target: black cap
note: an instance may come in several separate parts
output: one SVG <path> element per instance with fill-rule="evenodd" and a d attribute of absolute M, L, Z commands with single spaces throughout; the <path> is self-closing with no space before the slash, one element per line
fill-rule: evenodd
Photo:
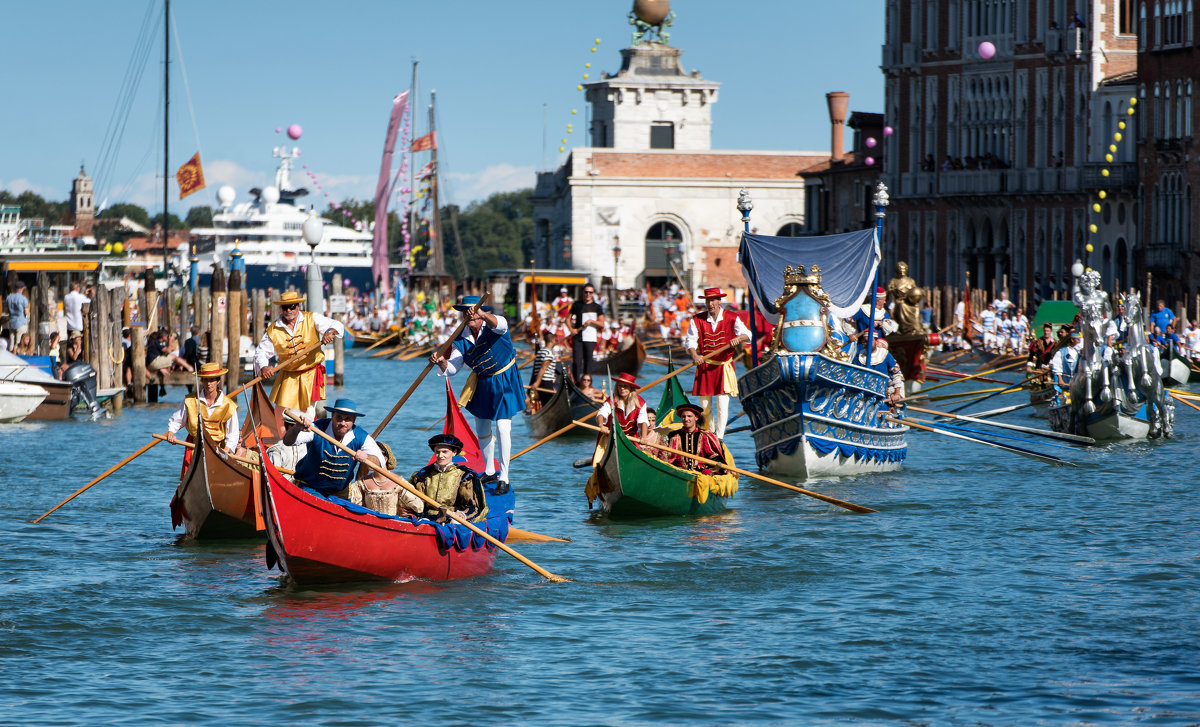
<path fill-rule="evenodd" d="M 457 437 L 451 434 L 444 433 L 433 436 L 428 441 L 428 445 L 432 450 L 439 446 L 446 446 L 452 448 L 456 453 L 461 452 L 464 443 Z"/>

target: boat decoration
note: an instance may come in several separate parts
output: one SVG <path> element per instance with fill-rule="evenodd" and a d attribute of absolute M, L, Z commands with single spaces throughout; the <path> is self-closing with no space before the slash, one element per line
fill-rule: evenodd
<path fill-rule="evenodd" d="M 851 316 L 871 290 L 880 256 L 876 231 L 866 230 L 838 235 L 795 238 L 774 237 L 744 233 L 739 256 L 756 304 L 764 314 L 780 317 L 767 359 L 739 378 L 739 398 L 750 419 L 758 465 L 767 471 L 807 478 L 898 470 L 906 457 L 908 427 L 884 421 L 889 376 L 877 370 L 853 363 L 838 344 L 836 319 Z"/>
<path fill-rule="evenodd" d="M 1089 436 L 1098 441 L 1170 437 L 1173 432 L 1174 407 L 1168 400 L 1162 378 L 1161 363 L 1157 350 L 1146 341 L 1144 315 L 1139 292 L 1133 289 L 1119 298 L 1123 305 L 1127 342 L 1119 357 L 1104 341 L 1111 313 L 1107 295 L 1100 288 L 1100 275 L 1092 269 L 1076 274 L 1072 297 L 1081 310 L 1083 347 L 1073 373 L 1068 392 L 1059 391 L 1059 396 L 1049 410 L 1049 422 L 1055 431 Z"/>

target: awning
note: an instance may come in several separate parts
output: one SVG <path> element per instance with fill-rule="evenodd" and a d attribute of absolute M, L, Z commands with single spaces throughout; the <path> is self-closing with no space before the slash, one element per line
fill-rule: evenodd
<path fill-rule="evenodd" d="M 847 318 L 857 311 L 874 284 L 880 256 L 874 228 L 836 235 L 793 237 L 779 237 L 744 233 L 738 255 L 746 279 L 760 310 L 765 315 L 779 315 L 773 301 L 782 294 L 784 286 L 784 267 L 802 267 L 808 272 L 815 263 L 821 272 L 821 286 L 832 302 L 831 312 L 841 318 Z"/>

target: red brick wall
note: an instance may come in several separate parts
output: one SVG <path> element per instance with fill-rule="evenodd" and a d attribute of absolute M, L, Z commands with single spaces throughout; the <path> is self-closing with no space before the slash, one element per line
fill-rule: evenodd
<path fill-rule="evenodd" d="M 600 176 L 617 177 L 668 178 L 720 178 L 725 177 L 745 179 L 798 179 L 801 170 L 828 159 L 827 155 L 771 155 L 703 153 L 631 153 L 598 151 L 593 152 L 594 168 Z"/>

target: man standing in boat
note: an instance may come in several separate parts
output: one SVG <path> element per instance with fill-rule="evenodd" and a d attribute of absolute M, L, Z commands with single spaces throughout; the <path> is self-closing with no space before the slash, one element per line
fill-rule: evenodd
<path fill-rule="evenodd" d="M 700 428 L 704 422 L 704 411 L 698 406 L 689 403 L 677 406 L 674 410 L 677 418 L 682 424 L 682 428 L 672 435 L 669 447 L 708 459 L 724 462 L 724 451 L 720 441 L 714 433 Z M 679 468 L 709 474 L 715 474 L 722 471 L 714 467 L 685 456 L 668 453 L 670 463 Z"/>
<path fill-rule="evenodd" d="M 492 307 L 487 305 L 471 310 L 480 300 L 480 296 L 466 296 L 453 308 L 464 313 L 467 319 L 466 328 L 454 342 L 448 360 L 435 351 L 430 357 L 430 362 L 439 366 L 443 376 L 453 376 L 464 364 L 473 370 L 460 395 L 458 403 L 475 417 L 475 430 L 479 437 L 485 464 L 485 483 L 497 480 L 494 457 L 496 438 L 500 440 L 500 464 L 498 494 L 507 493 L 508 487 L 512 416 L 525 409 L 523 388 L 516 364 L 515 351 L 506 319 L 492 314 Z"/>
<path fill-rule="evenodd" d="M 240 432 L 237 402 L 225 396 L 222 390 L 222 377 L 228 372 L 217 363 L 204 362 L 197 373 L 200 379 L 200 392 L 187 395 L 178 408 L 169 418 L 166 438 L 171 444 L 179 443 L 176 434 L 182 427 L 188 435 L 186 441 L 198 443 L 197 424 L 201 423 L 205 432 L 220 447 L 231 453 L 238 452 Z M 186 449 L 184 458 L 185 468 L 190 461 L 191 449 Z"/>
<path fill-rule="evenodd" d="M 376 442 L 367 432 L 356 424 L 356 419 L 363 414 L 356 410 L 356 402 L 347 398 L 339 398 L 327 410 L 329 418 L 314 421 L 310 413 L 301 411 L 301 419 L 286 430 L 282 441 L 285 446 L 304 445 L 308 449 L 297 465 L 295 476 L 296 483 L 322 494 L 348 498 L 357 465 L 372 460 L 378 467 L 384 467 L 386 458 Z M 320 429 L 349 449 L 352 453 L 336 447 L 327 440 L 315 436 L 312 429 Z"/>
<path fill-rule="evenodd" d="M 700 397 L 704 406 L 712 415 L 712 430 L 718 439 L 723 439 L 728 417 L 728 406 L 730 395 L 737 393 L 736 375 L 734 369 L 733 359 L 739 348 L 750 340 L 750 332 L 737 316 L 725 314 L 720 300 L 727 295 L 719 288 L 706 288 L 703 295 L 706 310 L 694 316 L 683 340 L 684 347 L 697 365 L 692 394 Z M 715 363 L 702 363 L 703 359 L 726 346 L 731 347 L 717 356 Z"/>
<path fill-rule="evenodd" d="M 326 345 L 345 335 L 345 329 L 342 323 L 318 313 L 300 312 L 300 304 L 307 299 L 292 290 L 282 294 L 276 303 L 280 306 L 280 317 L 268 329 L 256 348 L 254 359 L 256 372 L 265 379 L 275 376 L 277 370 L 268 363 L 273 355 L 281 362 L 320 342 Z M 273 382 L 270 399 L 276 406 L 291 408 L 314 414 L 316 402 L 325 399 L 325 355 L 319 346 L 306 355 L 301 361 L 289 368 L 279 372 L 279 378 Z"/>
<path fill-rule="evenodd" d="M 627 436 L 641 440 L 649 438 L 650 427 L 646 409 L 646 402 L 637 392 L 637 384 L 634 376 L 626 371 L 613 378 L 614 396 L 609 398 L 599 410 L 597 415 L 600 426 L 608 430 L 610 418 L 614 415 L 613 401 L 616 401 L 615 414 L 616 423 Z"/>

